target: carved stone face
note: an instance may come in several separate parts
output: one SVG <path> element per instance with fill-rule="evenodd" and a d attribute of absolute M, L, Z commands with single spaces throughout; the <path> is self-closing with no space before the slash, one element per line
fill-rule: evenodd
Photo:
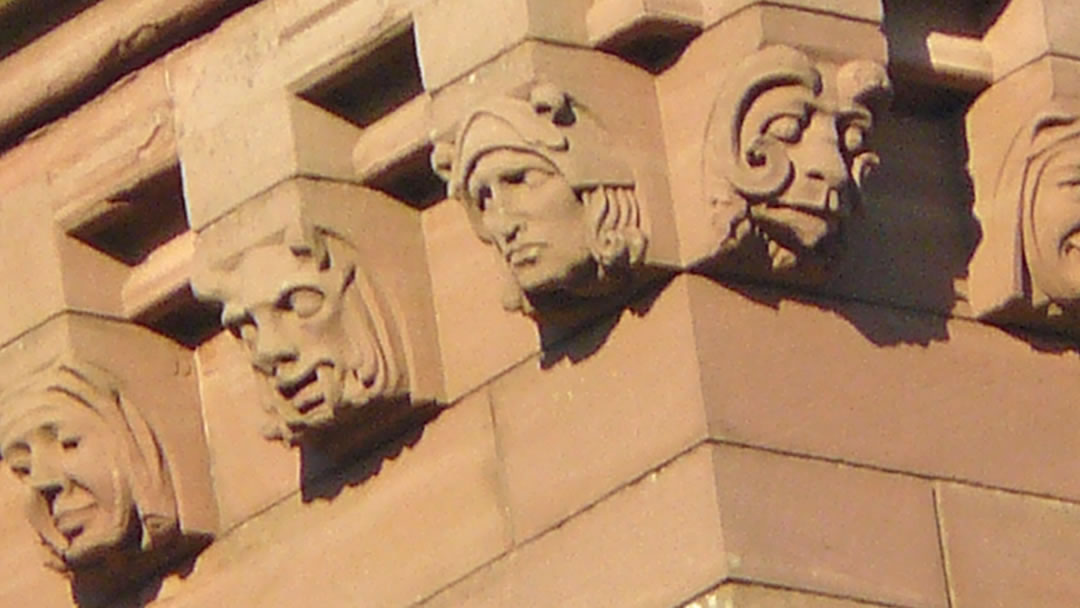
<path fill-rule="evenodd" d="M 1075 139 L 1051 152 L 1035 186 L 1026 238 L 1025 254 L 1033 285 L 1052 301 L 1062 304 L 1073 303 L 1080 299 L 1080 146 Z"/>
<path fill-rule="evenodd" d="M 847 216 L 854 205 L 855 186 L 851 165 L 853 158 L 862 151 L 866 133 L 870 125 L 870 117 L 867 112 L 841 106 L 835 92 L 818 95 L 803 86 L 786 86 L 773 89 L 757 97 L 748 112 L 742 131 L 743 140 L 750 151 L 750 164 L 754 163 L 754 150 L 779 147 L 792 165 L 788 185 L 773 198 L 751 201 L 750 214 L 766 234 L 784 248 L 794 253 L 815 248 L 828 237 L 838 232 L 843 218 Z"/>
<path fill-rule="evenodd" d="M 18 420 L 7 427 L 0 441 L 0 452 L 11 470 L 31 491 L 28 504 L 28 518 L 47 546 L 70 566 L 77 567 L 99 560 L 104 553 L 122 543 L 133 531 L 135 507 L 126 473 L 118 465 L 118 446 L 109 428 L 95 412 L 63 395 L 51 393 L 46 395 L 26 395 L 19 403 L 6 405 L 19 410 Z"/>
<path fill-rule="evenodd" d="M 820 271 L 834 251 L 844 220 L 856 206 L 862 178 L 878 159 L 865 145 L 872 119 L 867 100 L 889 88 L 884 68 L 870 61 L 855 61 L 840 65 L 814 61 L 803 52 L 784 46 L 770 46 L 750 56 L 740 64 L 726 81 L 713 108 L 706 135 L 704 165 L 707 196 L 714 209 L 716 226 L 723 231 L 718 252 L 737 261 L 764 257 L 772 271 L 806 270 L 812 280 L 823 278 Z"/>
<path fill-rule="evenodd" d="M 273 410 L 289 433 L 300 434 L 305 431 L 330 425 L 338 411 L 348 406 L 358 406 L 373 398 L 381 396 L 388 379 L 384 359 L 369 319 L 355 306 L 347 302 L 356 277 L 355 269 L 307 255 L 297 255 L 288 246 L 272 245 L 249 250 L 229 276 L 231 287 L 224 299 L 223 324 L 246 345 L 254 368 L 266 379 L 274 395 L 271 401 Z"/>
<path fill-rule="evenodd" d="M 588 223 L 583 205 L 564 177 L 553 164 L 537 154 L 511 149 L 499 149 L 481 156 L 467 180 L 470 204 L 474 206 L 487 237 L 492 241 L 522 290 L 530 292 L 567 288 L 593 280 L 596 274 L 595 263 L 588 244 Z"/>

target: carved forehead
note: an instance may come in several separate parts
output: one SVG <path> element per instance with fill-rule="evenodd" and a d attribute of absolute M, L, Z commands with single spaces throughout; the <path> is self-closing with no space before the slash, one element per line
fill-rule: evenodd
<path fill-rule="evenodd" d="M 504 148 L 489 151 L 477 159 L 466 179 L 466 186 L 471 188 L 473 182 L 488 183 L 500 176 L 519 171 L 531 169 L 537 169 L 552 173 L 561 173 L 555 164 L 546 157 L 530 150 Z"/>
<path fill-rule="evenodd" d="M 216 295 L 223 301 L 227 309 L 246 309 L 261 303 L 276 302 L 281 292 L 298 285 L 317 284 L 321 279 L 320 261 L 315 257 L 304 253 L 297 253 L 283 243 L 258 247 L 245 251 L 228 270 L 220 271 L 217 277 Z"/>
<path fill-rule="evenodd" d="M 94 427 L 104 430 L 104 419 L 84 403 L 66 392 L 54 390 L 28 391 L 7 399 L 0 405 L 3 409 L 3 414 L 0 418 L 0 448 L 6 447 L 11 443 L 43 427 L 54 426 L 65 428 L 75 426 L 84 431 Z"/>

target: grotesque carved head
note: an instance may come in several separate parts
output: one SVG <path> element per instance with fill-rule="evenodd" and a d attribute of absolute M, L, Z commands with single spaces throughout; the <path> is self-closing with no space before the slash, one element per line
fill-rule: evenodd
<path fill-rule="evenodd" d="M 361 269 L 355 248 L 327 228 L 304 224 L 281 231 L 263 242 L 217 263 L 194 278 L 193 285 L 200 297 L 223 302 L 222 324 L 248 348 L 253 368 L 266 380 L 267 408 L 276 420 L 267 436 L 298 444 L 311 431 L 329 429 L 373 401 L 403 396 L 407 390 L 407 379 L 397 328 L 384 295 Z"/>
<path fill-rule="evenodd" d="M 474 109 L 462 122 L 453 145 L 440 144 L 432 155 L 433 166 L 448 182 L 448 195 L 463 201 L 478 238 L 495 247 L 513 277 L 514 285 L 505 305 L 541 317 L 546 310 L 584 299 L 608 294 L 621 284 L 628 268 L 642 261 L 645 245 L 632 174 L 624 162 L 615 157 L 608 137 L 594 117 L 571 97 L 548 83 L 531 87 L 526 98 L 506 97 L 495 99 Z"/>
<path fill-rule="evenodd" d="M 877 163 L 877 157 L 865 147 L 872 117 L 869 101 L 889 88 L 884 68 L 871 61 L 853 61 L 839 66 L 814 62 L 802 52 L 785 46 L 770 46 L 745 59 L 724 84 L 710 116 L 704 149 L 704 168 L 707 200 L 713 207 L 721 240 L 719 250 L 721 257 L 758 258 L 753 264 L 764 262 L 775 272 L 819 270 L 831 252 L 844 221 L 858 201 L 858 190 L 866 173 Z"/>
<path fill-rule="evenodd" d="M 0 455 L 21 482 L 29 488 L 28 517 L 44 544 L 56 559 L 49 563 L 62 571 L 75 572 L 99 566 L 104 562 L 123 562 L 167 544 L 178 532 L 176 502 L 158 441 L 137 408 L 126 400 L 119 384 L 110 374 L 82 361 L 55 362 L 31 376 L 25 383 L 0 395 Z"/>
<path fill-rule="evenodd" d="M 977 315 L 987 315 L 1017 304 L 1049 316 L 1069 315 L 1073 317 L 1080 313 L 1080 154 L 1080 105 L 1057 102 L 1041 110 L 1018 131 L 1005 157 L 992 188 L 980 188 L 987 196 L 980 196 L 975 203 L 975 212 L 984 233 L 970 264 L 970 301 Z"/>

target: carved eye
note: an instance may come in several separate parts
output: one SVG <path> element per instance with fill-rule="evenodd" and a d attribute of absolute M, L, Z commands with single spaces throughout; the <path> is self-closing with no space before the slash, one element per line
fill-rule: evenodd
<path fill-rule="evenodd" d="M 29 464 L 18 462 L 20 463 L 11 463 L 9 466 L 10 470 L 19 478 L 23 478 L 29 475 L 31 471 Z"/>
<path fill-rule="evenodd" d="M 61 440 L 61 445 L 64 451 L 72 451 L 76 450 L 79 446 L 81 442 L 81 438 L 77 437 L 68 437 Z"/>
<path fill-rule="evenodd" d="M 843 140 L 845 151 L 852 153 L 858 152 L 862 150 L 865 144 L 866 134 L 866 129 L 862 125 L 856 124 L 850 124 L 844 129 Z"/>
<path fill-rule="evenodd" d="M 804 128 L 804 123 L 802 117 L 791 115 L 781 115 L 770 120 L 766 125 L 764 131 L 767 134 L 777 139 L 790 143 L 797 143 L 801 138 Z"/>
<path fill-rule="evenodd" d="M 321 310 L 325 297 L 321 291 L 308 287 L 302 287 L 291 290 L 286 296 L 284 300 L 284 308 L 291 310 L 297 314 L 300 318 L 307 318 L 313 316 Z"/>
<path fill-rule="evenodd" d="M 492 196 L 492 191 L 490 187 L 485 185 L 477 189 L 472 198 L 474 199 L 478 210 L 482 212 L 486 210 L 489 202 Z"/>
<path fill-rule="evenodd" d="M 530 172 L 522 168 L 521 170 L 517 170 L 506 173 L 500 176 L 500 181 L 506 184 L 515 185 L 525 183 L 527 174 Z"/>

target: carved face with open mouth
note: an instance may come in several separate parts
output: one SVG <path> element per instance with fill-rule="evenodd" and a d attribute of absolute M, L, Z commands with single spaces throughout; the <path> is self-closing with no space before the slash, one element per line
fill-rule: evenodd
<path fill-rule="evenodd" d="M 29 519 L 44 543 L 70 567 L 76 568 L 98 561 L 107 552 L 137 533 L 134 502 L 125 472 L 117 467 L 117 446 L 112 434 L 102 419 L 93 411 L 60 393 L 28 395 L 18 402 L 5 405 L 20 412 L 14 422 L 6 427 L 0 440 L 0 454 L 19 480 L 31 489 L 28 506 Z"/>
<path fill-rule="evenodd" d="M 380 397 L 397 382 L 396 371 L 390 371 L 372 319 L 359 303 L 363 299 L 356 293 L 364 281 L 354 266 L 335 259 L 323 247 L 321 253 L 282 244 L 272 244 L 248 250 L 231 274 L 230 291 L 224 299 L 222 322 L 248 349 L 254 369 L 265 379 L 270 393 L 269 408 L 278 419 L 281 437 L 294 441 L 309 431 L 330 426 L 343 409 L 362 406 L 371 399 Z"/>

